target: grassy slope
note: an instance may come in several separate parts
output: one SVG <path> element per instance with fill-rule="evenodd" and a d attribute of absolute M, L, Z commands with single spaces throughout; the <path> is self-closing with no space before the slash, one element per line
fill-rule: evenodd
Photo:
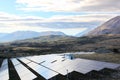
<path fill-rule="evenodd" d="M 93 60 L 103 61 L 108 62 L 119 63 L 120 65 L 120 54 L 114 54 L 110 53 L 112 54 L 75 54 L 75 56 L 74 54 L 75 58 L 81 58 Z"/>
<path fill-rule="evenodd" d="M 74 39 L 75 37 L 70 36 L 56 35 L 52 35 L 48 36 L 42 36 L 34 38 L 28 39 L 17 41 L 15 42 L 18 43 L 26 43 L 24 42 L 28 43 L 26 42 L 34 43 L 39 43 L 46 42 L 50 43 L 48 42 L 58 41 L 65 40 L 63 41 L 70 39 Z"/>

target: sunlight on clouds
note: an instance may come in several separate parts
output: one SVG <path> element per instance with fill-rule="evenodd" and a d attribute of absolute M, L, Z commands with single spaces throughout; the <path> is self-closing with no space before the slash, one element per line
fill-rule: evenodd
<path fill-rule="evenodd" d="M 51 16 L 50 18 L 46 18 L 37 16 L 17 16 L 12 14 L 4 13 L 0 13 L 0 23 L 7 23 L 5 24 L 9 23 L 13 23 L 14 24 L 19 23 L 23 24 L 21 23 L 35 23 L 50 22 L 96 22 L 94 21 L 105 22 L 106 20 L 110 20 L 109 19 L 118 15 L 120 14 L 111 14 L 113 13 L 107 14 L 108 13 L 104 14 L 99 14 L 97 13 L 93 14 L 95 13 L 91 14 L 79 15 L 59 15 Z"/>
<path fill-rule="evenodd" d="M 38 22 L 41 23 L 41 21 L 46 22 L 54 22 L 56 21 L 61 22 L 65 22 L 65 19 L 69 19 L 67 20 L 70 21 L 72 20 L 68 20 L 72 17 L 59 16 L 61 17 L 55 16 L 48 19 L 35 16 L 24 16 L 26 17 L 22 16 L 24 17 L 20 16 L 17 16 L 12 14 L 4 13 L 0 12 L 1 16 L 0 14 L 0 17 L 2 17 L 0 21 L 0 32 L 3 33 L 7 33 L 5 32 L 9 33 L 17 31 L 35 31 L 39 32 L 50 31 L 61 31 L 65 33 L 66 34 L 70 35 L 74 35 L 87 29 L 88 28 L 79 27 L 78 29 L 77 27 L 73 25 L 71 25 L 75 27 L 74 28 L 70 28 L 69 26 L 65 26 L 67 28 L 51 28 L 48 26 L 49 27 L 43 26 L 37 26 L 35 25 L 37 21 Z M 33 24 L 33 26 L 30 26 L 26 24 Z M 64 25 L 59 24 L 58 26 L 64 26 Z"/>
<path fill-rule="evenodd" d="M 46 22 L 61 22 L 59 21 L 68 22 L 91 22 L 98 21 L 103 22 L 113 17 L 114 16 L 118 15 L 116 14 L 111 14 L 113 15 L 105 14 L 88 14 L 86 15 L 76 15 L 62 16 L 64 15 L 60 16 L 62 15 L 57 15 L 50 18 L 46 19 Z"/>
<path fill-rule="evenodd" d="M 80 1 L 74 2 L 77 0 L 58 0 L 60 1 L 56 0 L 17 0 L 16 3 L 21 4 L 26 4 L 26 8 L 21 8 L 21 9 L 30 11 L 28 10 L 41 10 L 45 11 L 43 10 L 48 11 L 54 11 L 52 10 L 59 11 L 69 11 L 73 10 L 77 7 L 79 7 L 80 3 L 79 5 Z"/>
<path fill-rule="evenodd" d="M 0 20 L 8 20 L 15 19 L 19 19 L 21 17 L 16 15 L 5 13 L 7 12 L 0 12 Z"/>
<path fill-rule="evenodd" d="M 98 22 L 97 24 L 98 21 L 100 25 L 100 22 L 104 22 L 108 20 L 113 17 L 117 16 L 119 14 L 94 14 L 78 15 L 69 15 L 65 16 L 63 15 L 59 15 L 53 16 L 49 18 L 45 18 L 37 16 L 19 16 L 15 15 L 2 12 L 0 12 L 0 32 L 12 32 L 22 30 L 22 31 L 26 30 L 42 32 L 45 31 L 61 31 L 67 34 L 73 35 L 80 32 L 85 30 L 95 28 L 93 27 L 98 26 Z"/>
<path fill-rule="evenodd" d="M 112 12 L 112 11 L 116 12 L 120 12 L 120 8 L 119 10 L 120 6 L 120 0 L 85 0 L 81 2 L 81 6 L 80 9 L 81 11 L 85 11 L 98 12 L 102 11 L 103 12 Z"/>
<path fill-rule="evenodd" d="M 19 10 L 30 11 L 43 11 L 50 12 L 48 11 L 59 12 L 82 12 L 80 11 L 85 12 L 83 11 L 88 12 L 94 12 L 92 11 L 97 12 L 101 11 L 106 12 L 111 12 L 111 10 L 114 10 L 116 12 L 120 12 L 120 8 L 119 10 L 120 7 L 119 2 L 120 4 L 120 0 L 58 0 L 60 1 L 56 0 L 16 0 L 16 3 L 20 6 L 17 6 Z"/>

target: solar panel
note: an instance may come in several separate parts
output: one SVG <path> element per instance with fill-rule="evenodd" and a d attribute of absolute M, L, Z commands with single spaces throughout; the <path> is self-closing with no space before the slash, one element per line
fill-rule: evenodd
<path fill-rule="evenodd" d="M 16 59 L 12 59 L 12 61 L 19 76 L 20 76 L 21 80 L 31 80 L 36 78 L 36 76 L 24 66 L 17 60 Z M 18 64 L 19 63 L 19 65 L 15 65 Z"/>
<path fill-rule="evenodd" d="M 105 63 L 106 67 L 105 65 L 106 68 L 114 69 L 119 67 L 120 65 L 120 64 L 109 63 Z"/>
<path fill-rule="evenodd" d="M 26 64 L 30 63 L 31 61 L 25 58 L 19 58 L 20 60 Z"/>
<path fill-rule="evenodd" d="M 104 62 L 103 62 L 92 60 L 78 59 L 76 59 L 75 62 L 81 63 L 77 65 L 76 66 L 75 71 L 85 74 L 86 73 L 93 70 L 97 70 L 98 71 L 105 68 L 113 68 L 114 69 L 120 66 L 119 64 L 115 64 Z M 86 72 L 82 71 L 85 70 Z M 86 70 L 87 70 L 88 71 L 86 71 Z"/>
<path fill-rule="evenodd" d="M 4 59 L 0 58 L 0 68 Z"/>
<path fill-rule="evenodd" d="M 27 57 L 27 59 L 29 59 L 35 62 L 40 63 L 44 61 L 48 62 L 48 63 L 53 61 L 61 59 L 61 56 L 49 55 L 43 55 L 45 56 L 41 55 L 43 56 L 37 56 L 31 57 Z M 47 60 L 46 61 L 46 59 L 47 59 Z"/>
<path fill-rule="evenodd" d="M 33 62 L 32 62 L 28 64 L 26 64 L 30 67 L 42 76 L 46 79 L 49 79 L 59 74 L 60 73 L 58 73 L 54 71 L 52 71 L 52 70 L 37 64 Z"/>
<path fill-rule="evenodd" d="M 88 61 L 88 60 L 81 60 L 81 59 L 77 59 L 77 60 L 75 60 L 76 63 L 78 61 L 78 63 L 76 64 L 76 67 L 75 70 L 77 70 L 78 69 L 79 70 L 80 67 L 81 69 L 83 68 L 84 69 L 88 70 L 88 71 L 91 71 L 91 70 L 101 70 L 102 69 L 105 68 L 102 66 L 101 65 L 103 65 L 100 63 L 99 62 L 96 63 L 96 62 L 93 62 L 93 61 Z M 80 64 L 79 64 L 80 63 Z M 101 66 L 101 67 L 100 66 Z M 82 73 L 82 72 L 81 72 Z"/>
<path fill-rule="evenodd" d="M 8 64 L 8 63 L 7 59 L 4 59 L 2 65 L 0 66 L 4 66 Z"/>
<path fill-rule="evenodd" d="M 3 80 L 8 80 L 9 79 L 8 66 L 8 61 L 9 60 L 5 59 L 2 64 L 2 65 L 0 69 L 0 79 Z"/>
<path fill-rule="evenodd" d="M 14 66 L 19 65 L 21 63 L 15 59 L 17 58 L 12 58 L 11 61 L 13 62 Z"/>
<path fill-rule="evenodd" d="M 62 59 L 60 59 L 58 60 L 54 63 L 52 63 L 49 61 L 50 62 L 45 62 L 40 65 L 42 65 L 47 67 L 55 71 L 56 71 L 61 74 L 64 75 L 64 72 L 66 72 L 67 67 L 68 69 L 68 64 L 70 64 L 71 60 L 66 60 L 63 64 Z M 73 71 L 71 68 L 70 72 L 72 70 Z M 61 70 L 62 70 L 62 71 L 61 72 Z M 65 74 L 66 74 L 67 73 L 65 73 Z"/>

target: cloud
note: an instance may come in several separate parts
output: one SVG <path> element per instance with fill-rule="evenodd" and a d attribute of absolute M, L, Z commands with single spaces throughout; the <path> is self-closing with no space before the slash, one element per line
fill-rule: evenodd
<path fill-rule="evenodd" d="M 49 18 L 45 18 L 37 16 L 20 16 L 12 14 L 4 13 L 5 12 L 0 12 L 0 32 L 12 32 L 22 30 L 22 31 L 27 30 L 42 32 L 43 31 L 61 31 L 67 34 L 68 34 L 68 33 L 72 35 L 73 34 L 84 31 L 84 30 L 88 30 L 88 29 L 90 30 L 94 28 L 108 20 L 113 17 L 117 16 L 119 14 L 93 14 L 89 13 L 91 14 L 79 15 L 65 15 L 67 16 L 62 15 L 58 15 L 52 16 Z"/>
<path fill-rule="evenodd" d="M 20 26 L 27 26 L 32 27 L 30 26 L 39 27 L 54 28 L 58 29 L 61 28 L 76 28 L 85 27 L 89 28 L 89 27 L 93 26 L 93 27 L 106 21 L 113 17 L 117 16 L 119 14 L 99 14 L 95 13 L 97 14 L 93 14 L 77 15 L 66 15 L 68 16 L 60 15 L 56 15 L 49 18 L 45 18 L 37 16 L 19 16 L 11 14 L 0 12 L 0 22 L 1 26 L 0 27 L 3 26 L 7 25 L 8 26 L 12 25 L 13 27 L 13 25 Z"/>
<path fill-rule="evenodd" d="M 55 24 L 54 20 L 51 20 L 55 18 L 50 18 L 50 20 L 46 22 L 47 19 L 35 16 L 25 16 L 27 17 L 23 16 L 19 16 L 11 14 L 0 12 L 1 16 L 0 14 L 0 33 L 9 33 L 17 31 L 29 31 L 27 30 L 34 31 L 42 32 L 45 31 L 61 31 L 69 35 L 74 35 L 78 33 L 78 32 L 82 32 L 82 31 L 86 30 L 86 28 L 76 27 L 75 27 L 71 29 L 70 24 L 71 23 L 64 23 L 68 26 L 64 28 L 63 27 L 61 28 L 59 27 L 64 25 L 63 23 L 63 25 L 60 23 Z M 58 24 L 60 25 L 55 27 L 55 25 L 58 25 Z M 39 24 L 41 25 L 37 25 L 37 23 Z M 54 27 L 51 26 L 54 25 Z M 45 22 L 40 22 L 43 21 Z M 58 27 L 60 28 L 55 28 Z M 75 22 L 74 24 L 76 24 Z M 72 33 L 71 31 L 72 29 Z"/>
<path fill-rule="evenodd" d="M 107 12 L 112 12 L 112 11 L 116 12 L 120 12 L 120 0 L 58 0 L 60 1 L 56 0 L 16 0 L 17 6 L 17 7 L 19 10 L 30 11 L 42 11 L 51 12 L 49 11 L 56 12 L 100 12 L 98 11 Z"/>
<path fill-rule="evenodd" d="M 93 12 L 91 11 L 96 12 L 97 11 L 98 12 L 102 11 L 103 12 L 112 12 L 112 11 L 116 12 L 120 12 L 120 0 L 96 0 L 98 1 L 94 0 L 84 0 L 80 8 L 80 9 L 77 10 L 80 11 L 80 10 L 83 11 L 89 11 Z"/>
<path fill-rule="evenodd" d="M 21 8 L 19 9 L 24 10 L 29 10 L 27 11 L 32 10 L 30 11 L 34 10 L 32 11 L 36 10 L 35 11 L 37 10 L 42 11 L 69 11 L 73 10 L 77 7 L 79 7 L 79 4 L 75 2 L 77 0 L 58 0 L 60 1 L 56 0 L 17 0 L 16 3 L 20 4 L 17 6 Z M 24 5 L 24 7 L 20 7 L 22 6 Z"/>
<path fill-rule="evenodd" d="M 78 15 L 73 15 L 75 14 L 71 15 L 55 15 L 48 18 L 41 17 L 37 16 L 26 16 L 22 15 L 24 16 L 18 16 L 13 14 L 3 13 L 5 12 L 0 12 L 0 22 L 20 22 L 25 23 L 23 22 L 28 23 L 40 22 L 38 23 L 45 22 L 95 22 L 95 21 L 99 22 L 103 22 L 111 18 L 119 15 L 119 13 L 114 14 L 112 13 L 100 13 L 102 14 L 97 13 L 93 13 Z"/>

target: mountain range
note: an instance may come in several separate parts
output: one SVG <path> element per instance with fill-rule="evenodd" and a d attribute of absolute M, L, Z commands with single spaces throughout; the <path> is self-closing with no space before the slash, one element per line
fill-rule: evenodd
<path fill-rule="evenodd" d="M 41 32 L 27 31 L 16 31 L 18 32 L 8 33 L 0 33 L 0 42 L 6 42 L 18 40 L 21 40 L 30 38 L 42 36 L 55 35 L 67 35 L 63 33 L 58 31 L 51 31 Z"/>
<path fill-rule="evenodd" d="M 76 38 L 81 36 L 82 37 L 86 36 L 86 39 L 89 39 L 89 37 L 93 36 L 93 40 L 92 38 L 91 41 L 94 42 L 96 41 L 96 37 L 102 40 L 106 39 L 109 40 L 116 41 L 111 39 L 114 39 L 115 37 L 114 36 L 118 37 L 117 38 L 118 41 L 120 39 L 118 38 L 120 35 L 120 16 L 116 16 L 118 17 L 115 17 L 102 24 L 103 25 L 99 26 L 91 31 L 86 35 L 87 32 L 85 31 L 81 33 L 79 33 L 76 35 L 77 37 L 75 37 L 67 36 L 63 36 L 64 35 L 66 34 L 61 33 L 62 36 L 51 36 L 42 37 L 38 37 L 24 40 L 18 41 L 21 42 L 43 42 L 56 41 L 58 40 L 59 42 L 61 40 L 62 42 L 64 40 L 69 41 L 69 39 L 73 40 L 74 43 L 74 40 L 77 41 L 75 40 L 80 41 L 76 39 L 78 39 L 79 38 Z M 109 39 L 107 38 L 109 35 Z M 84 42 L 86 42 L 85 39 Z M 87 42 L 89 42 L 88 40 Z"/>
<path fill-rule="evenodd" d="M 56 31 L 50 31 L 42 32 L 28 31 L 16 31 L 18 32 L 8 33 L 0 33 L 0 42 L 8 42 L 12 41 L 21 40 L 27 39 L 28 42 L 30 37 L 32 40 L 35 39 L 39 39 L 40 37 L 41 36 L 47 36 L 48 39 L 48 36 L 53 35 L 60 35 L 65 36 L 67 35 L 62 32 Z M 99 26 L 91 31 L 89 31 L 87 35 L 85 35 L 87 32 L 88 31 L 85 31 L 81 33 L 79 33 L 76 35 L 74 36 L 80 37 L 84 35 L 86 36 L 96 36 L 99 35 L 112 34 L 113 35 L 120 34 L 120 16 L 116 16 L 118 17 L 115 17 L 109 20 L 100 26 Z M 42 37 L 44 38 L 46 37 Z"/>

